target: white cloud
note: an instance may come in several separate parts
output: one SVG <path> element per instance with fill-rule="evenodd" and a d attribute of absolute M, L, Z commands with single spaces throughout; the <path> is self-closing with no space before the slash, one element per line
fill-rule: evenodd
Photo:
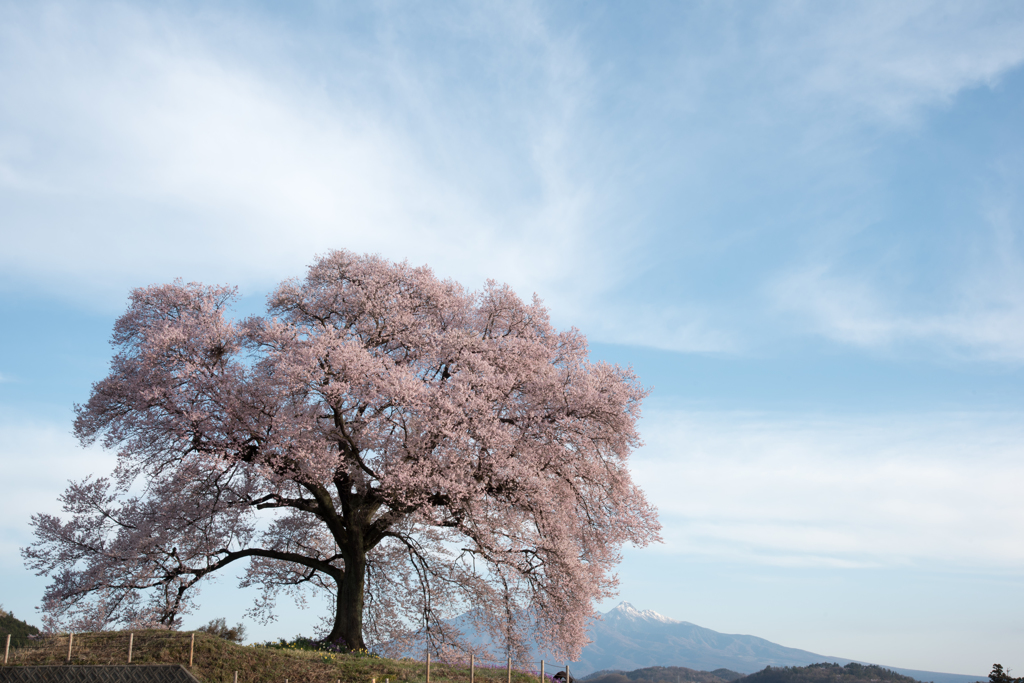
<path fill-rule="evenodd" d="M 737 352 L 742 349 L 736 336 L 718 325 L 714 315 L 705 307 L 695 305 L 679 306 L 666 302 L 660 305 L 644 302 L 629 306 L 622 304 L 589 300 L 576 307 L 587 312 L 588 318 L 585 323 L 588 336 L 596 340 L 683 353 L 722 353 Z M 599 299 L 603 293 L 597 293 Z"/>
<path fill-rule="evenodd" d="M 896 4 L 880 2 L 827 7 L 812 3 L 776 3 L 755 23 L 759 33 L 756 48 L 770 86 L 795 98 L 828 98 L 841 110 L 829 112 L 834 116 L 842 111 L 857 117 L 869 116 L 880 122 L 904 124 L 916 118 L 922 107 L 948 103 L 962 89 L 996 83 L 1002 74 L 1024 61 L 1024 45 L 1020 39 L 1024 25 L 1024 13 L 1016 6 L 1003 4 L 939 2 L 919 0 Z"/>
<path fill-rule="evenodd" d="M 698 12 L 696 20 L 681 28 L 680 50 L 663 80 L 674 106 L 652 134 L 642 168 L 658 168 L 666 148 L 680 158 L 674 165 L 672 228 L 651 239 L 650 254 L 673 248 L 679 252 L 677 271 L 701 273 L 700 279 L 680 279 L 669 304 L 658 295 L 671 265 L 663 260 L 658 279 L 652 276 L 655 305 L 708 312 L 695 318 L 717 343 L 715 350 L 744 352 L 761 346 L 764 340 L 811 333 L 861 347 L 884 348 L 907 341 L 947 347 L 971 357 L 1018 359 L 1024 356 L 1024 301 L 1015 301 L 1020 264 L 999 263 L 998 249 L 984 262 L 973 262 L 974 226 L 950 227 L 949 240 L 972 245 L 954 257 L 956 286 L 922 300 L 878 281 L 869 259 L 886 260 L 889 250 L 910 249 L 922 219 L 894 224 L 892 198 L 903 191 L 892 167 L 908 160 L 887 156 L 886 148 L 903 145 L 925 132 L 931 114 L 951 106 L 971 88 L 998 87 L 1001 77 L 1024 63 L 1024 9 L 1008 4 L 919 2 L 828 5 L 788 1 L 730 12 Z M 899 263 L 898 278 L 932 277 L 938 267 L 912 254 Z M 634 337 L 664 340 L 658 315 L 653 324 L 623 325 Z M 866 250 L 855 239 L 881 223 L 892 226 L 888 234 L 877 235 L 878 251 Z M 704 350 L 684 327 L 678 348 Z M 1010 178 L 1001 194 L 1019 195 L 1020 177 Z M 955 206 L 966 215 L 988 211 L 988 207 Z M 740 294 L 721 281 L 751 282 Z M 801 317 L 773 316 L 772 305 Z M 769 305 L 755 293 L 767 288 L 771 292 Z M 936 146 L 957 135 L 944 130 Z M 900 206 L 906 217 L 922 207 Z M 1013 157 L 1003 160 L 1011 168 L 1019 165 Z"/>
<path fill-rule="evenodd" d="M 891 178 L 893 160 L 879 150 L 921 134 L 931 114 L 954 104 L 967 89 L 997 86 L 1004 75 L 1024 62 L 1024 10 L 1003 4 L 865 3 L 844 6 L 785 2 L 730 10 L 694 10 L 667 22 L 676 37 L 672 60 L 656 51 L 624 90 L 636 98 L 632 127 L 623 137 L 633 149 L 619 152 L 640 180 L 620 179 L 644 202 L 652 201 L 642 184 L 666 184 L 670 209 L 652 210 L 660 226 L 639 226 L 647 260 L 632 269 L 643 285 L 599 296 L 588 310 L 616 331 L 602 338 L 682 351 L 750 353 L 772 340 L 811 333 L 861 347 L 884 348 L 908 340 L 949 347 L 971 356 L 1014 358 L 1023 354 L 1024 308 L 953 295 L 924 305 L 901 292 L 881 287 L 863 270 L 850 278 L 847 266 L 867 256 L 851 245 L 851 239 L 890 217 L 889 198 L 901 190 Z M 910 225 L 878 240 L 890 247 L 907 243 Z M 970 264 L 970 253 L 962 253 L 959 268 L 990 274 L 992 264 Z M 929 266 L 909 257 L 900 275 L 916 277 Z M 777 309 L 800 312 L 799 319 L 776 315 Z M 1012 290 L 998 284 L 981 298 Z M 767 307 L 760 293 L 766 288 L 772 292 Z M 651 211 L 638 201 L 636 212 Z"/>
<path fill-rule="evenodd" d="M 888 288 L 863 270 L 847 268 L 841 273 L 838 268 L 819 265 L 793 270 L 779 277 L 769 288 L 769 296 L 780 311 L 794 314 L 805 323 L 809 331 L 848 345 L 884 350 L 910 345 L 925 345 L 942 348 L 952 355 L 1020 363 L 1024 358 L 1024 296 L 1019 285 L 1024 276 L 1024 265 L 1008 252 L 985 260 L 981 268 L 964 267 L 960 272 L 949 274 L 953 294 L 937 295 L 930 310 L 922 310 L 906 300 L 912 298 L 898 288 Z"/>
<path fill-rule="evenodd" d="M 884 310 L 882 296 L 864 280 L 837 276 L 826 267 L 819 265 L 789 272 L 773 283 L 770 294 L 780 308 L 787 311 L 796 311 L 810 318 L 815 331 L 842 342 L 862 346 L 880 346 L 889 344 L 897 337 L 911 332 L 908 325 L 889 311 Z"/>
<path fill-rule="evenodd" d="M 713 240 L 726 268 L 744 268 L 721 257 L 760 226 L 706 227 L 705 203 L 750 201 L 741 188 L 781 177 L 863 183 L 871 169 L 858 168 L 862 139 L 845 137 L 865 124 L 904 125 L 926 107 L 944 104 L 965 88 L 992 83 L 1022 59 L 1020 13 L 1012 8 L 914 3 L 833 7 L 785 2 L 737 13 L 727 8 L 705 9 L 663 30 L 686 35 L 632 71 L 608 66 L 625 57 L 602 41 L 587 43 L 587 21 L 561 22 L 526 2 L 489 7 L 473 4 L 448 10 L 368 9 L 360 31 L 326 10 L 319 25 L 283 22 L 208 8 L 201 13 L 118 4 L 50 3 L 0 9 L 0 199 L 5 211 L 4 283 L 42 287 L 53 294 L 117 311 L 128 288 L 175 277 L 240 284 L 247 293 L 264 291 L 281 279 L 299 275 L 316 253 L 340 246 L 426 264 L 473 287 L 489 276 L 510 282 L 525 296 L 537 290 L 564 321 L 581 326 L 596 339 L 685 351 L 741 351 L 764 332 L 739 325 L 761 301 L 707 301 L 704 291 L 649 288 L 641 316 L 631 290 L 678 229 L 681 247 L 698 253 Z M 869 312 L 827 326 L 861 344 L 899 335 Z M 664 184 L 671 199 L 644 193 Z M 752 264 L 752 271 L 772 271 L 768 261 Z"/>
<path fill-rule="evenodd" d="M 266 27 L 229 17 L 203 25 L 189 17 L 139 11 L 116 5 L 82 8 L 51 5 L 42 11 L 9 10 L 0 62 L 0 79 L 8 106 L 0 108 L 0 187 L 10 218 L 3 259 L 9 278 L 28 278 L 71 297 L 107 294 L 119 305 L 126 287 L 176 276 L 265 286 L 300 273 L 316 253 L 339 246 L 427 264 L 476 286 L 489 276 L 507 280 L 529 293 L 535 288 L 557 292 L 574 277 L 597 281 L 595 254 L 580 234 L 594 205 L 587 186 L 567 169 L 567 137 L 576 117 L 574 102 L 583 77 L 569 45 L 552 40 L 529 14 L 477 17 L 465 31 L 503 22 L 481 61 L 498 61 L 506 79 L 519 77 L 503 121 L 490 120 L 502 105 L 488 100 L 502 92 L 455 93 L 431 82 L 433 64 L 387 43 L 336 48 L 319 68 L 297 60 Z M 226 36 L 266 48 L 261 59 L 220 50 Z M 478 108 L 482 117 L 466 117 L 458 105 Z M 266 67 L 272 56 L 281 59 L 277 68 Z M 317 76 L 339 83 L 316 83 Z"/>
<path fill-rule="evenodd" d="M 1024 428 L 1020 415 L 949 414 L 836 418 L 720 413 L 695 413 L 661 410 L 645 416 L 643 431 L 648 445 L 637 455 L 633 467 L 636 478 L 662 513 L 666 542 L 663 552 L 785 565 L 858 566 L 928 566 L 985 571 L 1007 571 L 1024 564 L 1024 548 L 1016 541 L 1024 535 L 1024 514 L 1016 491 L 1024 474 Z"/>

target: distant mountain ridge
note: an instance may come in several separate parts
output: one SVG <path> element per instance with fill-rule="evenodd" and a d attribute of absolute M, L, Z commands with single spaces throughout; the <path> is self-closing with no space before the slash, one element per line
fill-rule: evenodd
<path fill-rule="evenodd" d="M 752 674 L 767 667 L 800 667 L 820 663 L 851 664 L 853 660 L 783 646 L 755 636 L 734 634 L 724 634 L 683 621 L 674 620 L 650 610 L 638 610 L 626 601 L 604 614 L 587 632 L 592 641 L 582 652 L 579 662 L 571 664 L 573 671 L 582 675 L 604 670 L 630 671 L 647 667 L 683 667 L 706 672 L 721 668 L 745 674 Z M 886 668 L 921 681 L 939 683 L 968 683 L 985 680 L 986 676 L 970 676 L 913 670 L 882 665 Z"/>
<path fill-rule="evenodd" d="M 583 651 L 579 663 L 574 665 L 580 673 L 611 669 L 630 670 L 654 666 L 680 666 L 702 671 L 724 668 L 746 674 L 753 673 L 767 667 L 803 666 L 820 662 L 849 663 L 853 660 L 813 653 L 776 644 L 756 636 L 724 634 L 684 621 L 676 621 L 650 610 L 641 611 L 625 601 L 602 616 L 587 632 L 592 641 Z"/>
<path fill-rule="evenodd" d="M 914 679 L 875 665 L 862 665 L 854 662 L 843 666 L 830 663 L 820 663 L 801 667 L 769 667 L 747 676 L 725 669 L 717 669 L 711 672 L 699 671 L 683 667 L 652 667 L 626 672 L 599 672 L 584 678 L 587 683 L 878 683 L 917 683 Z"/>
<path fill-rule="evenodd" d="M 699 671 L 684 667 L 670 667 L 656 666 L 626 672 L 614 671 L 601 671 L 589 675 L 580 680 L 590 683 L 729 683 L 744 678 L 744 674 L 725 669 L 717 669 L 711 672 Z"/>
<path fill-rule="evenodd" d="M 639 610 L 627 602 L 622 602 L 592 623 L 587 633 L 592 642 L 583 649 L 580 658 L 569 665 L 574 678 L 591 677 L 595 672 L 625 675 L 643 669 L 676 667 L 681 669 L 679 683 L 723 683 L 710 680 L 706 676 L 721 670 L 740 677 L 760 672 L 766 668 L 806 667 L 813 664 L 862 665 L 874 664 L 783 646 L 755 636 L 720 633 L 689 622 L 671 619 L 651 610 Z M 883 668 L 925 683 L 973 683 L 987 680 L 987 675 L 974 676 L 907 669 L 882 664 Z M 475 631 L 469 612 L 448 622 L 464 634 L 467 641 L 479 649 L 490 652 L 489 657 L 498 662 L 504 661 L 504 655 L 493 648 L 489 638 Z M 551 672 L 565 664 L 534 645 L 526 657 L 536 663 L 544 659 Z M 412 656 L 423 651 L 424 644 L 416 644 L 403 654 Z M 682 669 L 690 670 L 692 674 L 683 675 Z"/>

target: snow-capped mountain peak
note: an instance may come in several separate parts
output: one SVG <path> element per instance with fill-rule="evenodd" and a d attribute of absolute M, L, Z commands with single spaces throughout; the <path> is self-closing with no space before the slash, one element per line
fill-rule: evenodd
<path fill-rule="evenodd" d="M 604 617 L 623 618 L 633 620 L 642 620 L 655 621 L 668 624 L 679 623 L 683 623 L 664 616 L 652 610 L 637 610 L 630 602 L 623 601 L 617 606 L 605 614 Z"/>

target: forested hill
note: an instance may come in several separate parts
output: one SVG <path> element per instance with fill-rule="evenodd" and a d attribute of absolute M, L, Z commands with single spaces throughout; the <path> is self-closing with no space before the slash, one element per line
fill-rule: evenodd
<path fill-rule="evenodd" d="M 741 679 L 741 683 L 919 683 L 915 679 L 875 665 L 865 665 L 857 663 L 850 663 L 843 666 L 833 663 L 819 663 L 801 667 L 767 667 L 763 670 L 749 675 Z"/>
<path fill-rule="evenodd" d="M 16 618 L 10 613 L 0 607 L 0 634 L 11 634 L 11 643 L 12 647 L 16 647 L 20 646 L 26 642 L 29 635 L 34 635 L 39 633 L 39 629 Z"/>
<path fill-rule="evenodd" d="M 743 674 L 722 668 L 710 672 L 675 666 L 654 666 L 626 672 L 618 671 L 605 671 L 592 674 L 583 679 L 588 683 L 728 683 L 745 677 Z"/>
<path fill-rule="evenodd" d="M 699 671 L 683 667 L 650 667 L 627 672 L 598 672 L 584 679 L 588 683 L 920 683 L 915 679 L 878 666 L 850 663 L 844 666 L 833 663 L 820 663 L 801 667 L 769 667 L 747 676 L 727 669 L 718 669 L 714 671 Z"/>

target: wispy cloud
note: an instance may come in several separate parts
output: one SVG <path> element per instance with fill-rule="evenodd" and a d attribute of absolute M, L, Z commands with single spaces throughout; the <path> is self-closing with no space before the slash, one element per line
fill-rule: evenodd
<path fill-rule="evenodd" d="M 905 124 L 917 118 L 923 107 L 946 103 L 964 88 L 994 84 L 1003 73 L 1024 61 L 1024 48 L 1020 40 L 1024 14 L 1013 5 L 980 3 L 968 5 L 920 0 L 898 4 L 870 3 L 827 8 L 810 3 L 789 3 L 772 5 L 758 25 L 761 33 L 759 47 L 766 71 L 790 79 L 790 88 L 777 81 L 771 84 L 796 97 L 826 97 L 847 110 L 848 114 L 873 117 L 879 122 Z"/>
<path fill-rule="evenodd" d="M 849 264 L 844 267 L 816 265 L 788 272 L 769 286 L 770 297 L 780 310 L 794 314 L 808 332 L 821 335 L 844 344 L 896 353 L 905 348 L 939 349 L 948 356 L 1019 363 L 1024 357 L 1024 267 L 1015 248 L 1000 240 L 1002 252 L 992 254 L 973 266 L 964 263 L 959 271 L 950 273 L 945 292 L 937 291 L 928 306 L 916 305 L 914 294 L 875 275 L 870 268 L 860 269 Z"/>
<path fill-rule="evenodd" d="M 433 26 L 436 35 L 402 36 L 411 26 L 400 14 L 375 16 L 377 38 L 341 41 L 318 69 L 257 20 L 150 13 L 120 5 L 89 7 L 50 5 L 40 10 L 8 9 L 0 74 L 8 105 L 0 113 L 5 137 L 0 156 L 13 230 L 3 256 L 9 277 L 26 277 L 79 297 L 177 275 L 266 285 L 299 273 L 315 253 L 338 246 L 424 262 L 475 285 L 491 275 L 525 288 L 590 275 L 597 256 L 579 234 L 593 208 L 586 185 L 565 165 L 582 77 L 570 45 L 553 40 L 524 4 L 522 13 L 470 11 L 462 26 Z M 418 38 L 445 39 L 445 32 L 464 31 L 467 46 L 482 49 L 475 59 L 481 91 L 458 89 L 458 73 L 398 47 Z M 239 50 L 233 54 L 222 49 L 229 33 Z M 489 67 L 501 72 L 488 86 Z"/>
<path fill-rule="evenodd" d="M 1024 533 L 1024 513 L 1016 501 L 1015 487 L 1024 475 L 1024 432 L 1019 415 L 948 414 L 834 418 L 728 413 L 691 413 L 660 410 L 645 418 L 644 431 L 647 444 L 634 463 L 636 477 L 660 510 L 666 528 L 663 552 L 791 566 L 881 567 L 922 566 L 959 570 L 1005 571 L 1024 563 L 1024 550 L 1014 541 Z"/>
<path fill-rule="evenodd" d="M 993 84 L 1024 58 L 1020 40 L 1024 14 L 1011 5 L 861 4 L 825 9 L 816 4 L 783 2 L 737 11 L 725 5 L 679 8 L 672 17 L 647 16 L 646 39 L 609 52 L 609 37 L 646 14 L 608 9 L 570 17 L 531 2 L 445 9 L 325 8 L 314 21 L 224 10 L 60 2 L 0 8 L 0 189 L 9 231 L 0 259 L 6 279 L 114 311 L 128 288 L 173 277 L 235 283 L 254 293 L 301 272 L 316 253 L 340 246 L 427 264 L 474 287 L 489 276 L 510 282 L 524 294 L 539 291 L 563 323 L 577 324 L 599 340 L 686 351 L 744 352 L 766 337 L 783 335 L 757 295 L 770 280 L 779 291 L 800 289 L 800 277 L 844 290 L 802 251 L 823 226 L 870 191 L 876 171 L 866 158 L 878 132 L 905 127 L 970 87 Z M 873 308 L 872 291 L 852 292 L 865 314 L 821 325 L 858 344 L 900 336 Z M 822 321 L 834 307 L 819 296 Z"/>
<path fill-rule="evenodd" d="M 624 145 L 610 152 L 618 167 L 630 170 L 617 179 L 639 214 L 636 233 L 646 259 L 591 309 L 620 329 L 612 339 L 633 344 L 636 339 L 682 351 L 755 352 L 766 340 L 821 333 L 848 344 L 883 346 L 907 337 L 960 345 L 960 350 L 991 357 L 1017 354 L 1003 342 L 1001 316 L 964 316 L 961 309 L 978 309 L 955 292 L 934 292 L 927 305 L 891 290 L 877 291 L 870 277 L 839 280 L 850 265 L 870 268 L 869 258 L 887 256 L 859 250 L 855 237 L 893 215 L 892 197 L 901 191 L 886 149 L 922 133 L 930 117 L 955 105 L 959 97 L 976 88 L 997 87 L 1004 75 L 1024 63 L 1024 10 L 1004 5 L 956 5 L 928 2 L 823 6 L 800 2 L 767 4 L 741 11 L 679 10 L 669 38 L 630 58 L 629 85 L 618 82 L 637 104 L 625 108 Z M 832 318 L 811 329 L 773 312 L 760 295 L 767 287 L 780 308 L 821 309 L 814 319 Z M 904 247 L 918 219 L 878 241 Z M 968 252 L 955 267 L 984 272 L 991 266 L 973 263 Z M 911 276 L 929 268 L 910 256 L 902 264 Z M 608 315 L 611 311 L 633 310 L 641 300 L 643 316 Z M 964 225 L 953 231 L 957 239 L 974 228 Z M 936 297 L 948 310 L 936 317 Z M 905 329 L 899 318 L 908 315 L 915 320 Z"/>

